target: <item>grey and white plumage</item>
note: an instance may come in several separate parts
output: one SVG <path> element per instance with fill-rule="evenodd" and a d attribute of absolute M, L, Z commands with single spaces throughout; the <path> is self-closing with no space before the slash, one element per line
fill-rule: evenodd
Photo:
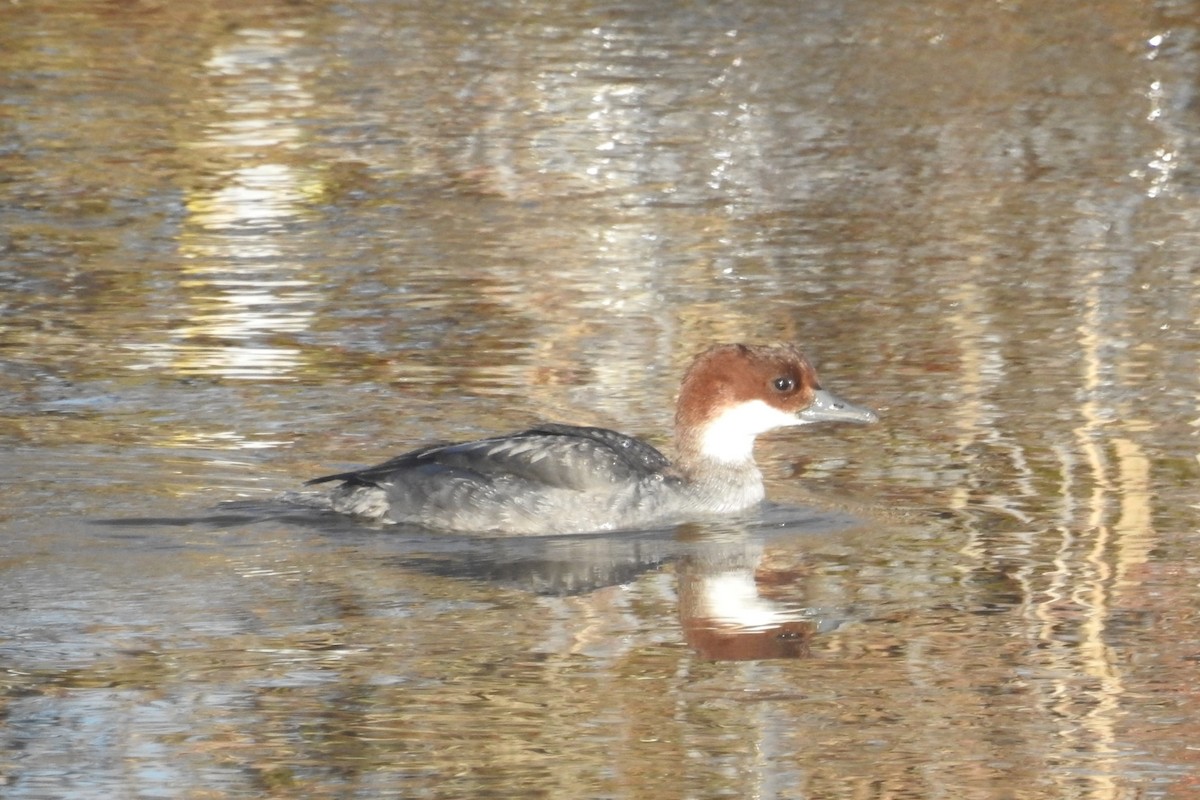
<path fill-rule="evenodd" d="M 763 482 L 752 455 L 754 438 L 767 430 L 822 421 L 874 422 L 875 413 L 850 404 L 821 389 L 814 368 L 794 346 L 721 345 L 698 356 L 684 377 L 677 406 L 675 438 L 678 455 L 674 464 L 652 445 L 609 429 L 548 423 L 514 434 L 461 443 L 428 445 L 368 468 L 318 477 L 308 484 L 343 481 L 328 498 L 334 511 L 363 517 L 456 531 L 538 534 L 641 528 L 745 510 L 764 499 Z"/>

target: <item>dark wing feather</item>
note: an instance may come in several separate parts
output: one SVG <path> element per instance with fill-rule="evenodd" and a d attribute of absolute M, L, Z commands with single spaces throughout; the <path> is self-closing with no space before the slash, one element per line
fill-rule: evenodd
<path fill-rule="evenodd" d="M 306 481 L 304 485 L 313 485 L 338 480 L 363 485 L 375 485 L 376 481 L 397 469 L 408 467 L 414 467 L 420 465 L 424 456 L 443 447 L 453 445 L 437 444 L 431 444 L 398 456 L 376 465 L 367 468 L 322 476 Z"/>
<path fill-rule="evenodd" d="M 456 444 L 426 446 L 365 469 L 320 477 L 306 482 L 312 484 L 335 480 L 361 485 L 377 485 L 401 478 L 404 471 L 417 470 L 427 473 L 441 467 L 462 477 L 471 476 L 487 482 L 503 477 L 527 480 L 541 485 L 580 490 L 597 489 L 666 472 L 670 465 L 664 455 L 649 444 L 608 429 L 557 424 L 544 424 L 517 434 Z"/>

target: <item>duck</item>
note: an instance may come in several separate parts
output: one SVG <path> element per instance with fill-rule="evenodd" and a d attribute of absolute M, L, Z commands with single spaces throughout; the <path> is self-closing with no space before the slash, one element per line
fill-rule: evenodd
<path fill-rule="evenodd" d="M 648 529 L 741 514 L 765 500 L 763 477 L 752 455 L 756 438 L 771 430 L 829 422 L 874 423 L 879 418 L 873 410 L 846 401 L 822 387 L 815 368 L 797 345 L 719 344 L 697 355 L 683 376 L 676 404 L 673 461 L 646 441 L 606 428 L 547 422 L 519 432 L 462 442 L 426 445 L 366 468 L 319 476 L 305 485 L 340 482 L 328 495 L 329 508 L 338 513 L 385 523 L 410 524 L 444 532 L 537 535 Z"/>

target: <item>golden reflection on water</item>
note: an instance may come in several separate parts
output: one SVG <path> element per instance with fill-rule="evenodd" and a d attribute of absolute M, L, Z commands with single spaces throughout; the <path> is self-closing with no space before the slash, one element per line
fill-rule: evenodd
<path fill-rule="evenodd" d="M 1045 721 L 1059 720 L 1059 736 L 1071 749 L 1091 755 L 1087 797 L 1099 798 L 1126 797 L 1120 777 L 1124 758 L 1119 735 L 1128 702 L 1120 655 L 1109 643 L 1120 637 L 1111 628 L 1142 587 L 1126 578 L 1146 562 L 1154 545 L 1151 461 L 1131 434 L 1151 425 L 1128 403 L 1112 399 L 1139 388 L 1138 376 L 1115 366 L 1110 353 L 1124 351 L 1135 338 L 1120 322 L 1125 295 L 1106 288 L 1109 272 L 1097 268 L 1080 288 L 1082 312 L 1075 333 L 1082 354 L 1078 412 L 1083 421 L 1074 430 L 1074 442 L 1050 442 L 1049 451 L 1058 460 L 1058 524 L 1051 529 L 1034 529 L 1019 538 L 1032 555 L 1058 539 L 1052 569 L 1039 575 L 1033 561 L 1015 571 L 1025 599 L 1024 615 L 1036 625 L 1030 632 L 1042 678 L 1031 683 Z M 1046 444 L 1007 435 L 987 401 L 1004 381 L 1020 382 L 1004 355 L 976 283 L 966 280 L 954 294 L 955 306 L 947 321 L 954 325 L 962 365 L 954 410 L 959 452 L 974 453 L 980 440 L 1006 456 L 1005 484 L 1010 490 L 982 492 L 980 484 L 962 483 L 951 494 L 952 508 L 998 510 L 1027 526 L 1037 520 L 1037 509 L 1029 506 L 1048 487 L 1032 466 L 1043 461 Z M 990 541 L 979 532 L 969 538 L 961 553 L 981 564 L 992 557 Z M 1059 789 L 1067 797 L 1076 787 L 1076 779 L 1063 776 Z"/>
<path fill-rule="evenodd" d="M 1121 370 L 1114 370 L 1104 354 L 1127 345 L 1127 332 L 1113 321 L 1119 319 L 1111 302 L 1104 299 L 1102 282 L 1106 274 L 1099 270 L 1091 273 L 1092 282 L 1084 288 L 1083 314 L 1077 330 L 1083 357 L 1081 424 L 1074 431 L 1090 492 L 1082 497 L 1063 495 L 1064 507 L 1080 505 L 1078 518 L 1069 520 L 1072 527 L 1063 531 L 1065 536 L 1090 539 L 1090 546 L 1081 540 L 1089 569 L 1084 573 L 1077 565 L 1060 559 L 1046 602 L 1037 604 L 1034 615 L 1043 625 L 1041 637 L 1050 666 L 1066 675 L 1078 668 L 1095 680 L 1081 696 L 1067 680 L 1043 699 L 1057 713 L 1078 709 L 1085 697 L 1088 708 L 1081 714 L 1081 727 L 1062 732 L 1075 746 L 1092 748 L 1099 758 L 1097 773 L 1090 776 L 1100 797 L 1119 797 L 1118 764 L 1102 757 L 1118 757 L 1117 728 L 1123 715 L 1124 682 L 1118 658 L 1110 646 L 1109 625 L 1123 598 L 1122 576 L 1145 561 L 1152 543 L 1150 495 L 1146 490 L 1147 461 L 1132 442 L 1113 433 L 1132 409 L 1114 407 L 1107 398 L 1123 385 Z M 1068 651 L 1060 639 L 1065 621 L 1078 630 L 1080 641 Z M 1109 453 L 1117 460 L 1114 472 Z"/>
<path fill-rule="evenodd" d="M 305 114 L 315 102 L 302 81 L 305 68 L 294 49 L 303 32 L 284 29 L 247 29 L 220 45 L 205 65 L 214 91 L 207 101 L 218 120 L 203 128 L 207 137 L 190 145 L 202 152 L 214 171 L 204 183 L 188 189 L 187 216 L 178 241 L 183 279 L 177 284 L 186 297 L 187 321 L 173 327 L 169 341 L 136 346 L 145 359 L 131 368 L 247 380 L 286 380 L 304 365 L 302 348 L 285 344 L 309 329 L 315 314 L 310 305 L 318 296 L 300 263 L 289 255 L 297 246 L 297 227 L 306 214 L 305 206 L 321 189 L 311 170 L 291 164 L 290 153 L 303 145 L 303 133 L 292 117 Z"/>

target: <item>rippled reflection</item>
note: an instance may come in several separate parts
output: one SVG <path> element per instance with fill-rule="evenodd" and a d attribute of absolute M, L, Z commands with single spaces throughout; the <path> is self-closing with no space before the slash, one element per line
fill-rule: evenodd
<path fill-rule="evenodd" d="M 311 326 L 316 295 L 299 262 L 292 255 L 305 239 L 298 226 L 305 214 L 305 205 L 320 188 L 310 170 L 290 165 L 287 154 L 302 143 L 302 131 L 291 119 L 306 112 L 315 101 L 304 87 L 307 67 L 296 49 L 300 31 L 251 29 L 241 32 L 232 42 L 221 46 L 205 64 L 215 92 L 208 100 L 214 114 L 225 119 L 206 127 L 206 138 L 193 144 L 213 167 L 207 188 L 192 190 L 185 205 L 189 214 L 179 240 L 183 277 L 178 285 L 186 297 L 187 321 L 173 328 L 171 341 L 139 346 L 144 359 L 135 369 L 167 369 L 184 375 L 207 375 L 252 380 L 288 378 L 303 362 L 301 347 L 286 344 Z"/>
<path fill-rule="evenodd" d="M 1195 566 L 1200 228 L 1196 91 L 1200 30 L 1189 2 L 1053 4 L 923 2 L 431 3 L 121 3 L 7 3 L 0 31 L 0 490 L 0 720 L 0 784 L 5 797 L 105 796 L 963 798 L 967 800 L 1174 800 L 1195 795 L 1194 668 L 1200 648 Z M 869 524 L 826 531 L 705 525 L 619 536 L 496 540 L 361 523 L 269 501 L 329 463 L 368 464 L 427 440 L 471 438 L 549 418 L 606 424 L 666 442 L 679 367 L 712 340 L 800 340 L 831 382 L 885 411 L 871 430 L 780 431 L 757 446 L 770 497 L 783 504 L 852 509 Z"/>

